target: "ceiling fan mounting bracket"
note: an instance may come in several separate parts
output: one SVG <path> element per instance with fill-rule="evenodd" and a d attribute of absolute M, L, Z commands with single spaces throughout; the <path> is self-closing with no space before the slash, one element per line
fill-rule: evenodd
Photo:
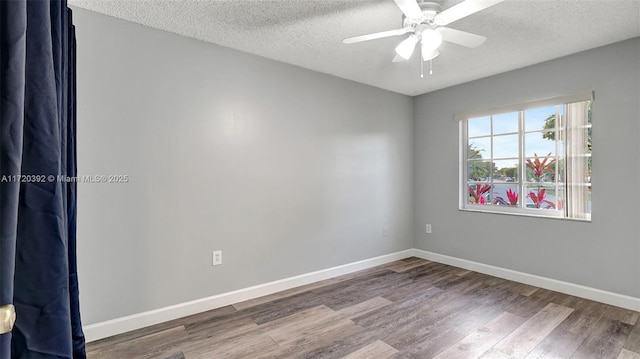
<path fill-rule="evenodd" d="M 425 1 L 421 0 L 417 2 L 419 6 L 422 11 L 422 17 L 414 19 L 406 17 L 403 13 L 402 20 L 403 27 L 410 27 L 414 28 L 419 25 L 427 25 L 431 28 L 435 28 L 437 26 L 434 21 L 436 14 L 442 10 L 442 6 L 440 4 L 430 1 Z"/>
<path fill-rule="evenodd" d="M 429 1 L 418 1 L 419 6 L 423 12 L 432 12 L 436 13 L 442 11 L 442 6 L 439 4 L 435 2 Z"/>

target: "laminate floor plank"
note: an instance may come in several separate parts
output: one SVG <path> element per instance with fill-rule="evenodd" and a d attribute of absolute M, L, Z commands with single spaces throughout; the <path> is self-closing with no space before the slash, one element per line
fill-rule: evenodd
<path fill-rule="evenodd" d="M 518 327 L 525 322 L 525 318 L 520 317 L 510 313 L 504 312 L 482 327 L 453 345 L 433 358 L 438 359 L 474 359 L 478 358 Z"/>
<path fill-rule="evenodd" d="M 187 337 L 185 329 L 182 325 L 177 327 L 168 329 L 139 337 L 134 341 L 129 341 L 121 342 L 111 346 L 107 346 L 97 350 L 92 350 L 91 357 L 96 359 L 107 358 L 119 359 L 140 358 L 163 358 L 175 352 L 180 343 L 184 341 Z"/>
<path fill-rule="evenodd" d="M 403 260 L 275 293 L 262 297 L 88 343 L 88 359 L 335 359 L 382 358 L 451 359 L 459 358 L 492 359 L 637 359 L 640 352 L 640 313 L 435 262 L 414 258 Z"/>
<path fill-rule="evenodd" d="M 430 288 L 434 288 L 431 282 L 425 281 L 411 281 L 406 285 L 388 293 L 382 295 L 382 297 L 392 302 L 403 301 L 410 299 L 416 296 L 420 293 L 425 290 L 429 290 Z"/>
<path fill-rule="evenodd" d="M 409 277 L 405 279 L 403 283 L 382 295 L 385 298 L 391 301 L 397 301 L 411 298 L 424 289 L 428 289 L 435 286 L 438 283 L 443 280 L 443 276 L 450 276 L 450 268 L 437 263 L 436 262 L 434 267 L 430 268 L 421 267 L 423 270 L 407 273 Z"/>
<path fill-rule="evenodd" d="M 300 340 L 305 340 L 329 332 L 344 330 L 347 327 L 356 325 L 350 320 L 346 319 L 338 313 L 323 305 L 322 305 L 276 320 L 260 326 L 260 331 L 267 333 L 279 346 L 285 346 L 295 344 L 300 346 Z"/>
<path fill-rule="evenodd" d="M 584 311 L 581 306 L 576 305 L 574 311 L 527 355 L 526 359 L 570 358 L 582 344 L 595 328 L 602 318 L 607 309 L 606 305 L 599 306 L 590 311 Z"/>
<path fill-rule="evenodd" d="M 539 312 L 550 303 L 554 303 L 563 299 L 567 295 L 544 289 L 540 289 L 528 297 L 518 294 L 518 298 L 505 305 L 504 310 L 523 317 L 527 318 L 532 316 Z"/>
<path fill-rule="evenodd" d="M 389 358 L 396 359 L 402 358 L 407 359 L 417 359 L 432 358 L 446 348 L 454 344 L 464 336 L 452 330 L 446 330 L 446 331 L 430 333 L 424 337 L 423 341 L 415 342 L 401 350 Z"/>
<path fill-rule="evenodd" d="M 420 317 L 425 316 L 429 309 L 433 310 L 437 309 L 440 303 L 444 303 L 454 297 L 445 295 L 447 294 L 438 288 L 432 288 L 422 291 L 421 295 L 401 302 L 395 302 L 386 306 L 354 318 L 353 319 L 355 323 L 363 327 L 401 327 L 413 321 Z"/>
<path fill-rule="evenodd" d="M 382 339 L 388 344 L 402 351 L 410 347 L 423 346 L 427 339 L 435 335 L 441 335 L 444 331 L 454 331 L 446 326 L 445 321 L 453 322 L 466 315 L 465 309 L 469 309 L 469 302 L 463 298 L 448 298 L 442 297 L 443 301 L 437 305 L 430 308 L 426 308 L 414 317 L 412 321 L 394 329 L 388 336 Z M 465 336 L 456 332 L 455 334 L 461 338 Z"/>
<path fill-rule="evenodd" d="M 610 306 L 605 314 L 605 317 L 610 319 L 615 320 L 634 326 L 638 320 L 640 313 L 632 311 L 627 309 L 611 306 Z"/>
<path fill-rule="evenodd" d="M 295 348 L 291 348 L 282 356 L 277 359 L 338 359 L 348 355 L 376 341 L 380 340 L 384 335 L 384 329 L 376 328 L 370 329 L 366 329 L 359 326 L 355 326 L 361 330 L 352 330 L 348 332 L 342 333 L 338 337 L 331 341 L 323 340 L 315 342 L 311 345 Z"/>
<path fill-rule="evenodd" d="M 504 312 L 499 306 L 493 305 L 482 305 L 477 307 L 473 304 L 465 313 L 465 317 L 457 319 L 455 322 L 447 323 L 449 327 L 453 329 L 457 332 L 465 336 L 469 335 L 483 327 Z"/>
<path fill-rule="evenodd" d="M 235 359 L 258 358 L 263 357 L 278 358 L 282 350 L 278 344 L 276 343 L 267 335 L 255 331 L 245 335 L 233 337 L 220 341 L 207 341 L 205 340 L 192 343 L 183 350 L 184 355 L 186 359 Z"/>
<path fill-rule="evenodd" d="M 253 320 L 259 325 L 285 317 L 300 311 L 315 307 L 324 304 L 324 298 L 312 292 L 305 292 L 252 307 L 245 310 L 239 311 L 239 315 L 250 315 Z"/>
<path fill-rule="evenodd" d="M 110 347 L 119 343 L 133 341 L 151 334 L 160 332 L 196 321 L 207 321 L 213 318 L 225 315 L 234 314 L 238 311 L 231 305 L 219 308 L 201 313 L 173 320 L 131 331 L 99 340 L 87 343 L 86 348 L 88 352 L 95 352 L 105 347 Z"/>
<path fill-rule="evenodd" d="M 474 282 L 473 278 L 468 277 L 464 276 L 460 276 L 454 273 L 454 271 L 450 271 L 447 276 L 446 279 L 435 282 L 434 286 L 441 289 L 451 291 L 458 291 L 469 286 L 470 283 Z"/>
<path fill-rule="evenodd" d="M 569 316 L 574 309 L 550 303 L 496 345 L 495 349 L 511 356 L 518 358 L 523 358 L 563 321 Z"/>
<path fill-rule="evenodd" d="M 515 358 L 511 356 L 495 350 L 494 349 L 490 349 L 490 350 L 486 352 L 477 359 L 515 359 Z"/>
<path fill-rule="evenodd" d="M 398 350 L 394 348 L 380 340 L 374 342 L 346 356 L 342 357 L 342 359 L 385 359 L 394 354 L 398 352 Z"/>
<path fill-rule="evenodd" d="M 452 274 L 459 276 L 465 276 L 471 273 L 475 273 L 472 271 L 467 269 L 461 268 L 453 267 Z"/>
<path fill-rule="evenodd" d="M 420 281 L 430 281 L 434 282 L 441 279 L 445 274 L 449 274 L 456 268 L 450 266 L 435 262 L 431 262 L 422 266 L 410 269 L 402 274 L 411 279 L 417 282 Z"/>
<path fill-rule="evenodd" d="M 227 318 L 223 321 L 219 320 L 214 320 L 207 322 L 201 322 L 197 324 L 187 326 L 186 331 L 192 341 L 197 341 L 205 338 L 208 340 L 224 340 L 228 338 L 235 337 L 254 330 L 259 327 L 250 317 L 232 317 L 231 318 Z"/>
<path fill-rule="evenodd" d="M 423 266 L 432 262 L 425 260 L 413 257 L 411 260 L 405 261 L 401 261 L 395 262 L 395 265 L 388 266 L 387 269 L 398 273 L 405 272 L 412 269 Z"/>
<path fill-rule="evenodd" d="M 536 292 L 539 288 L 525 284 L 518 284 L 512 287 L 511 291 L 512 291 L 519 294 L 524 296 L 527 297 L 531 295 Z"/>
<path fill-rule="evenodd" d="M 329 278 L 331 279 L 324 280 L 306 285 L 301 286 L 293 288 L 283 291 L 249 300 L 233 304 L 233 307 L 238 310 L 242 310 L 279 299 L 286 298 L 295 295 L 311 291 L 311 290 L 327 286 L 339 282 L 340 280 L 336 278 Z"/>
<path fill-rule="evenodd" d="M 640 320 L 638 320 L 634 326 L 623 348 L 629 351 L 640 353 Z"/>
<path fill-rule="evenodd" d="M 367 300 L 377 296 L 382 296 L 395 290 L 404 285 L 405 275 L 389 271 L 388 272 L 378 273 L 374 276 L 369 277 L 363 281 L 348 281 L 320 289 L 319 291 L 314 290 L 313 293 L 320 297 L 323 303 L 334 310 L 339 310 Z"/>
<path fill-rule="evenodd" d="M 385 270 L 384 266 L 374 267 L 375 268 L 366 269 L 343 275 L 297 287 L 249 300 L 240 302 L 233 304 L 233 307 L 239 310 L 246 309 L 258 305 L 310 291 L 352 279 L 361 277 L 368 274 L 379 272 L 384 272 Z"/>
<path fill-rule="evenodd" d="M 616 359 L 626 342 L 632 330 L 632 326 L 622 322 L 603 317 L 596 326 L 589 336 L 572 357 L 572 359 Z"/>
<path fill-rule="evenodd" d="M 504 311 L 510 311 L 507 310 L 512 303 L 526 297 L 521 296 L 521 295 L 508 290 L 511 284 L 507 281 L 501 282 L 496 282 L 491 279 L 486 279 L 478 286 L 476 286 L 476 290 L 469 292 L 463 291 L 464 294 L 473 299 L 474 302 L 483 305 L 490 304 L 497 305 L 503 308 Z"/>
<path fill-rule="evenodd" d="M 618 359 L 640 359 L 640 353 L 632 352 L 628 350 L 624 349 L 623 348 L 620 354 L 617 358 Z"/>
<path fill-rule="evenodd" d="M 366 301 L 353 305 L 354 306 L 343 308 L 337 312 L 350 319 L 353 318 L 358 317 L 362 315 L 381 308 L 393 303 L 389 300 L 378 296 Z"/>

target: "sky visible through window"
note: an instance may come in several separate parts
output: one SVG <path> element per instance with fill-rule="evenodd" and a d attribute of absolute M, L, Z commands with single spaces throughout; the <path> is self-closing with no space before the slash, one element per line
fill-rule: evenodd
<path fill-rule="evenodd" d="M 494 158 L 497 169 L 508 167 L 518 167 L 519 136 L 518 131 L 519 124 L 517 111 L 493 116 L 493 123 L 491 123 L 491 116 L 469 119 L 468 124 L 468 135 L 470 139 L 469 144 L 474 148 L 479 151 L 484 159 Z M 543 137 L 541 132 L 544 128 L 547 119 L 556 113 L 556 105 L 524 111 L 525 143 L 525 157 L 532 157 L 536 154 L 542 156 L 549 154 L 556 156 L 556 142 Z M 559 106 L 560 115 L 562 115 L 563 106 Z M 493 149 L 491 138 L 493 133 Z"/>

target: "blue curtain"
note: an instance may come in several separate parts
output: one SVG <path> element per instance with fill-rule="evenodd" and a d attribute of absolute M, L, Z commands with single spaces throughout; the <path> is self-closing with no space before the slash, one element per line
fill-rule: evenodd
<path fill-rule="evenodd" d="M 0 1 L 1 81 L 0 106 L 0 236 L 0 305 L 13 303 L 16 309 L 17 319 L 13 332 L 0 336 L 0 358 L 86 358 L 85 348 L 79 310 L 76 264 L 76 182 L 66 180 L 76 178 L 75 34 L 71 16 L 66 1 L 35 1 Z"/>

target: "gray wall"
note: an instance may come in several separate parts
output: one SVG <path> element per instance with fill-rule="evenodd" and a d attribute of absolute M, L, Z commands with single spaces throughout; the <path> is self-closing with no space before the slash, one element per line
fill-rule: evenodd
<path fill-rule="evenodd" d="M 424 95 L 415 98 L 415 170 L 415 221 L 416 247 L 425 250 L 628 295 L 640 298 L 640 174 L 639 170 L 640 156 L 640 38 L 630 40 Z M 591 223 L 465 212 L 458 210 L 458 195 L 459 131 L 453 115 L 464 112 L 516 104 L 539 99 L 582 92 L 592 89 L 596 92 L 593 107 L 593 210 Z M 424 223 L 433 224 L 433 234 L 425 234 Z"/>
<path fill-rule="evenodd" d="M 639 38 L 421 96 L 414 99 L 74 8 L 74 21 L 78 29 L 79 167 L 80 175 L 129 175 L 128 184 L 80 184 L 78 246 L 83 323 L 90 324 L 415 247 L 465 259 L 640 297 L 640 205 L 638 187 L 640 156 L 640 42 Z M 458 210 L 458 125 L 452 118 L 457 113 L 579 92 L 594 88 L 593 223 L 588 223 L 463 212 Z M 223 250 L 224 265 L 211 267 L 211 250 Z M 424 235 L 424 223 L 433 224 L 433 234 Z M 388 227 L 389 236 L 383 236 L 382 227 Z"/>
<path fill-rule="evenodd" d="M 413 107 L 411 98 L 104 16 L 74 8 L 74 21 L 78 30 L 78 157 L 80 175 L 129 175 L 128 184 L 79 184 L 78 249 L 82 313 L 86 325 L 402 250 L 413 248 L 412 156 Z M 223 266 L 211 267 L 212 250 L 223 250 Z M 382 227 L 388 227 L 388 235 L 384 237 Z"/>

